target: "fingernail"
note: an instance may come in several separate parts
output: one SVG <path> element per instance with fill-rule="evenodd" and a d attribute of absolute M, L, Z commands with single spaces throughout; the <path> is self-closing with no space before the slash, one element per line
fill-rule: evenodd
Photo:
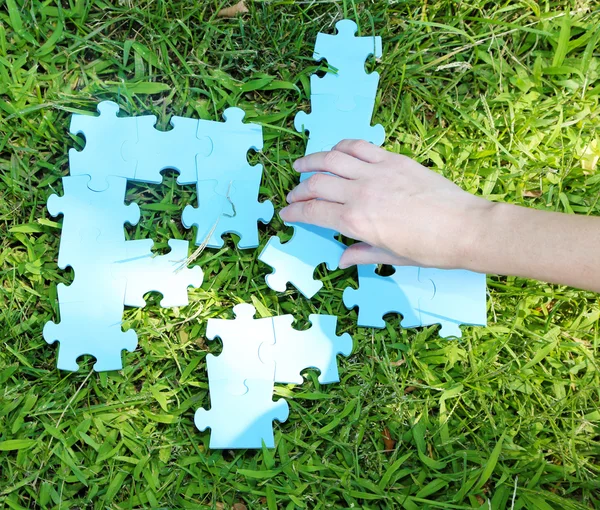
<path fill-rule="evenodd" d="M 298 160 L 295 160 L 292 165 L 294 170 L 298 171 Z"/>
<path fill-rule="evenodd" d="M 284 219 L 283 217 L 286 213 L 287 207 L 285 207 L 280 210 L 279 215 L 282 219 Z"/>
<path fill-rule="evenodd" d="M 286 201 L 287 203 L 291 203 L 291 192 L 289 192 L 286 197 Z"/>

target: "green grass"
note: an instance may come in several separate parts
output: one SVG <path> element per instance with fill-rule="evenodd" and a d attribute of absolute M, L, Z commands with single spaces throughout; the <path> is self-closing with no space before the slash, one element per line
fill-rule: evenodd
<path fill-rule="evenodd" d="M 465 329 L 461 340 L 439 340 L 436 327 L 401 332 L 394 318 L 382 332 L 356 328 L 356 312 L 344 310 L 341 289 L 356 282 L 355 270 L 324 272 L 325 289 L 310 302 L 291 290 L 284 295 L 270 291 L 263 281 L 270 268 L 256 261 L 257 251 L 238 251 L 230 239 L 225 250 L 206 250 L 198 261 L 206 273 L 203 288 L 190 291 L 191 304 L 183 309 L 161 310 L 154 295 L 144 310 L 127 310 L 125 322 L 139 333 L 139 349 L 124 356 L 125 368 L 119 373 L 94 373 L 89 358 L 74 375 L 55 370 L 56 350 L 41 339 L 44 322 L 57 319 L 56 284 L 71 281 L 73 274 L 56 267 L 61 222 L 49 217 L 44 205 L 51 192 L 62 193 L 60 178 L 68 173 L 67 150 L 82 143 L 67 133 L 71 113 L 92 110 L 101 99 L 117 100 L 127 114 L 155 113 L 164 127 L 172 114 L 217 119 L 228 105 L 245 108 L 248 118 L 265 126 L 265 150 L 252 158 L 265 164 L 262 193 L 279 207 L 297 179 L 289 164 L 304 151 L 304 139 L 292 129 L 294 113 L 308 107 L 308 77 L 319 67 L 310 59 L 316 34 L 344 15 L 357 19 L 363 33 L 383 36 L 384 57 L 368 66 L 382 73 L 376 118 L 387 130 L 386 148 L 414 156 L 472 192 L 494 199 L 568 213 L 600 215 L 600 172 L 594 160 L 600 149 L 600 15 L 591 2 L 501 2 L 433 0 L 338 2 L 249 1 L 250 14 L 238 19 L 215 19 L 222 2 L 198 1 L 7 0 L 0 8 L 0 349 L 0 506 L 7 508 L 229 508 L 236 503 L 252 508 L 559 509 L 600 508 L 600 444 L 599 299 L 595 294 L 518 278 L 489 276 L 489 327 Z M 263 314 L 294 313 L 302 324 L 314 312 L 340 315 L 339 331 L 353 334 L 353 356 L 340 362 L 342 383 L 321 388 L 312 371 L 302 386 L 277 386 L 276 395 L 290 401 L 290 419 L 275 427 L 277 448 L 272 451 L 208 451 L 209 433 L 199 433 L 193 426 L 193 410 L 209 404 L 204 359 L 209 348 L 203 339 L 208 317 L 230 317 L 232 305 L 253 301 Z M 184 206 L 193 199 L 194 187 L 179 187 L 168 173 L 163 186 L 130 185 L 127 198 L 142 205 L 142 221 L 128 232 L 134 238 L 153 237 L 163 250 L 169 237 L 193 238 L 178 222 Z M 262 233 L 262 242 L 284 228 L 277 218 Z M 396 442 L 386 452 L 385 432 Z"/>

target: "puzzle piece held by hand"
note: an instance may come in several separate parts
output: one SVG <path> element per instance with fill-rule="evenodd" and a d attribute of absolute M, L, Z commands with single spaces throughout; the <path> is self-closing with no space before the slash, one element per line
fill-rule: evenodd
<path fill-rule="evenodd" d="M 293 328 L 294 317 L 290 315 L 273 317 L 275 344 L 263 344 L 260 349 L 259 356 L 264 362 L 269 361 L 275 364 L 275 382 L 287 384 L 302 384 L 303 380 L 301 372 L 308 368 L 315 368 L 321 371 L 318 379 L 321 384 L 330 384 L 339 381 L 337 354 L 349 356 L 352 350 L 352 339 L 348 333 L 336 336 L 337 317 L 329 315 L 319 315 L 313 314 L 308 317 L 312 326 L 309 330 L 299 331 Z"/>
<path fill-rule="evenodd" d="M 343 295 L 343 301 L 346 308 L 350 309 L 358 306 L 358 325 L 364 327 L 385 328 L 385 322 L 382 317 L 389 313 L 398 313 L 402 315 L 401 325 L 406 328 L 417 327 L 422 325 L 420 306 L 424 302 L 433 298 L 435 290 L 432 281 L 419 281 L 419 268 L 412 266 L 393 266 L 396 272 L 389 276 L 381 276 L 376 273 L 376 265 L 358 265 L 359 289 L 345 288 Z"/>
<path fill-rule="evenodd" d="M 266 283 L 270 288 L 279 292 L 284 292 L 288 282 L 294 285 L 305 297 L 310 298 L 320 290 L 324 283 L 313 278 L 314 272 L 318 265 L 325 263 L 329 270 L 337 269 L 340 258 L 345 248 L 343 244 L 335 239 L 336 233 L 335 231 L 307 224 L 295 224 L 293 237 L 285 243 L 281 243 L 280 239 L 275 236 L 270 238 L 267 244 L 259 256 L 259 260 L 271 266 L 275 270 L 270 274 L 266 276 Z"/>
<path fill-rule="evenodd" d="M 227 380 L 210 381 L 210 395 L 211 407 L 208 411 L 202 408 L 198 409 L 195 414 L 194 421 L 197 428 L 201 431 L 211 428 L 210 449 L 262 448 L 263 441 L 267 448 L 275 448 L 272 421 L 286 422 L 289 414 L 289 406 L 284 399 L 272 401 L 273 389 L 273 381 L 259 379 L 246 381 L 247 392 L 241 395 L 232 395 L 229 390 L 229 384 Z"/>

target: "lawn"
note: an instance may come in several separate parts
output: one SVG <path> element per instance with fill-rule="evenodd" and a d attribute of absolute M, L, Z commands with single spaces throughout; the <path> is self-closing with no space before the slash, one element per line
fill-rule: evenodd
<path fill-rule="evenodd" d="M 246 1 L 250 12 L 235 18 L 216 18 L 217 10 L 234 2 L 167 0 L 7 0 L 0 5 L 0 495 L 2 508 L 216 508 L 243 508 L 566 509 L 600 508 L 600 300 L 593 293 L 512 277 L 488 275 L 488 328 L 464 328 L 462 339 L 439 339 L 436 327 L 402 331 L 391 316 L 384 331 L 356 328 L 356 312 L 343 308 L 342 289 L 356 285 L 356 268 L 330 272 L 319 269 L 325 288 L 309 302 L 291 288 L 283 295 L 269 290 L 263 278 L 271 269 L 256 260 L 259 250 L 238 251 L 231 237 L 222 250 L 204 250 L 196 261 L 206 273 L 203 287 L 190 290 L 190 306 L 164 311 L 153 294 L 146 309 L 127 310 L 124 322 L 140 336 L 137 351 L 125 354 L 122 372 L 95 373 L 90 359 L 83 359 L 77 374 L 56 371 L 56 346 L 48 346 L 40 334 L 46 321 L 58 320 L 57 283 L 70 283 L 74 274 L 56 267 L 61 219 L 50 217 L 44 205 L 52 193 L 62 194 L 61 177 L 68 173 L 68 149 L 84 143 L 67 132 L 71 113 L 94 110 L 98 101 L 111 98 L 129 115 L 156 114 L 164 130 L 172 114 L 218 120 L 227 106 L 243 107 L 249 120 L 264 125 L 265 151 L 249 157 L 266 168 L 260 193 L 280 208 L 297 178 L 290 163 L 304 153 L 305 139 L 292 128 L 295 112 L 309 109 L 309 76 L 318 69 L 311 54 L 317 31 L 333 32 L 334 22 L 346 16 L 357 21 L 363 34 L 380 34 L 384 43 L 384 57 L 367 65 L 382 74 L 374 121 L 386 128 L 385 148 L 414 157 L 475 194 L 544 210 L 600 215 L 600 8 L 594 1 L 455 2 L 451 0 L 360 1 Z M 288 422 L 275 425 L 276 449 L 259 451 L 209 451 L 209 432 L 200 433 L 193 425 L 194 410 L 209 405 L 205 355 L 221 348 L 204 340 L 207 318 L 232 318 L 231 307 L 240 302 L 254 303 L 262 317 L 293 312 L 302 328 L 312 312 L 339 315 L 338 331 L 353 335 L 354 354 L 340 361 L 341 383 L 320 387 L 315 371 L 307 371 L 304 385 L 276 387 L 275 398 L 286 397 L 291 408 Z M 194 199 L 195 187 L 176 186 L 176 173 L 166 171 L 163 185 L 129 185 L 127 199 L 141 204 L 142 221 L 126 230 L 131 238 L 152 237 L 163 251 L 169 238 L 194 239 L 179 221 L 184 207 Z M 275 233 L 289 233 L 278 218 L 261 230 L 261 246 Z"/>

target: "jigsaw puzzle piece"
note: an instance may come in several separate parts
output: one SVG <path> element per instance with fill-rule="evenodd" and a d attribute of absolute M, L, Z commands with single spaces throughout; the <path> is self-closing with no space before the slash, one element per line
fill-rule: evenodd
<path fill-rule="evenodd" d="M 288 403 L 282 399 L 276 401 L 272 400 L 274 381 L 260 380 L 246 380 L 247 392 L 242 395 L 232 395 L 229 391 L 228 380 L 211 380 L 209 384 L 211 407 L 208 411 L 202 408 L 198 409 L 195 414 L 194 421 L 197 428 L 201 431 L 211 428 L 210 449 L 262 448 L 263 441 L 267 448 L 275 448 L 272 421 L 276 420 L 281 423 L 287 420 L 289 413 Z"/>
<path fill-rule="evenodd" d="M 379 74 L 375 72 L 365 76 L 348 76 L 341 73 L 335 74 L 329 73 L 322 77 L 315 75 L 310 76 L 311 90 L 311 101 L 314 101 L 316 96 L 325 96 L 329 99 L 336 97 L 335 104 L 336 108 L 340 111 L 350 112 L 358 108 L 368 108 L 370 104 L 371 111 L 373 110 L 379 79 Z M 361 98 L 363 101 L 357 102 L 357 98 Z"/>
<path fill-rule="evenodd" d="M 275 211 L 270 201 L 258 202 L 259 189 L 260 185 L 259 181 L 254 180 L 250 181 L 234 181 L 226 198 L 214 192 L 214 186 L 200 190 L 205 181 L 199 181 L 198 186 L 199 208 L 188 206 L 183 210 L 182 222 L 186 228 L 197 227 L 196 244 L 201 245 L 208 239 L 207 246 L 213 248 L 221 248 L 224 243 L 222 236 L 228 233 L 236 234 L 240 238 L 237 244 L 239 249 L 256 248 L 259 244 L 257 221 L 266 224 L 270 222 Z"/>
<path fill-rule="evenodd" d="M 460 324 L 485 326 L 487 322 L 486 299 L 486 275 L 466 270 L 449 270 L 429 268 L 420 268 L 419 279 L 423 282 L 432 282 L 435 291 L 432 299 L 420 299 L 420 305 L 422 325 L 440 324 L 441 328 L 439 333 L 441 337 L 461 337 Z"/>
<path fill-rule="evenodd" d="M 155 291 L 161 293 L 163 297 L 160 303 L 163 308 L 186 306 L 188 302 L 188 287 L 192 286 L 198 288 L 203 282 L 203 273 L 199 265 L 188 269 L 187 264 L 189 241 L 171 239 L 167 242 L 172 250 L 167 254 L 158 256 L 152 253 L 153 240 L 142 240 L 126 241 L 124 245 L 125 255 L 119 259 L 115 259 L 112 268 L 112 277 L 127 281 L 125 296 L 123 301 L 126 306 L 145 307 L 144 293 Z"/>
<path fill-rule="evenodd" d="M 197 178 L 196 163 L 196 155 L 208 157 L 213 149 L 210 137 L 197 138 L 198 119 L 173 116 L 170 122 L 172 129 L 168 131 L 161 131 L 155 128 L 157 120 L 155 115 L 136 117 L 138 138 L 137 143 L 125 143 L 123 149 L 123 156 L 126 161 L 137 161 L 134 180 L 158 184 L 162 182 L 161 171 L 169 168 L 176 170 L 179 174 L 178 182 L 188 184 L 195 183 Z"/>
<path fill-rule="evenodd" d="M 273 317 L 275 336 L 275 344 L 263 344 L 260 348 L 259 355 L 262 361 L 274 362 L 275 368 L 275 382 L 286 384 L 302 384 L 303 378 L 299 373 L 308 368 L 315 368 L 321 371 L 318 379 L 321 384 L 328 384 L 340 381 L 337 363 L 337 353 L 348 357 L 352 350 L 352 338 L 346 333 L 340 336 L 336 335 L 337 316 L 311 314 L 309 318 L 312 325 L 310 329 L 302 331 L 295 330 L 292 326 L 294 319 L 292 315 Z"/>
<path fill-rule="evenodd" d="M 135 176 L 136 162 L 123 160 L 122 149 L 126 142 L 137 142 L 137 117 L 118 117 L 119 106 L 111 101 L 103 101 L 98 104 L 97 109 L 100 115 L 98 116 L 74 114 L 71 118 L 70 133 L 76 135 L 84 135 L 86 142 L 84 149 L 80 152 L 73 148 L 69 150 L 69 159 L 70 175 L 75 176 L 89 175 L 91 178 L 87 184 L 91 190 L 98 191 L 106 190 L 109 186 L 108 177 L 113 176 L 131 179 Z"/>
<path fill-rule="evenodd" d="M 140 219 L 140 210 L 137 204 L 124 205 L 127 182 L 125 178 L 117 177 L 108 177 L 109 186 L 105 191 L 97 192 L 91 190 L 88 186 L 90 179 L 88 175 L 63 177 L 64 196 L 51 195 L 48 200 L 47 205 L 49 213 L 53 216 L 64 215 L 63 221 L 59 252 L 58 266 L 62 269 L 70 265 L 72 261 L 81 259 L 83 246 L 81 238 L 94 231 L 101 233 L 104 242 L 125 242 L 124 223 L 135 225 Z M 94 256 L 92 251 L 89 256 Z"/>
<path fill-rule="evenodd" d="M 51 322 L 46 323 L 43 330 L 43 336 L 48 344 L 59 342 L 59 347 L 57 367 L 62 370 L 77 371 L 79 367 L 76 359 L 83 355 L 93 355 L 96 359 L 94 371 L 118 370 L 122 368 L 121 350 L 133 352 L 137 346 L 137 336 L 134 330 L 122 331 L 123 298 L 125 293 L 125 283 L 104 278 L 100 275 L 86 275 L 86 277 L 76 276 L 74 283 L 67 287 L 61 284 L 57 287 L 60 313 L 60 320 L 58 324 Z"/>
<path fill-rule="evenodd" d="M 295 286 L 305 297 L 309 299 L 321 289 L 323 283 L 313 277 L 316 267 L 324 262 L 329 270 L 335 270 L 338 266 L 340 258 L 345 248 L 343 244 L 335 239 L 336 231 L 307 224 L 293 224 L 294 233 L 291 239 L 285 243 L 281 243 L 280 239 L 275 236 L 270 239 L 258 258 L 275 270 L 266 277 L 266 283 L 272 289 L 279 292 L 285 292 L 288 282 Z"/>
<path fill-rule="evenodd" d="M 216 380 L 228 380 L 230 384 L 229 391 L 233 394 L 242 394 L 247 390 L 243 382 L 247 379 L 273 381 L 275 368 L 273 363 L 263 363 L 259 356 L 259 349 L 262 344 L 275 344 L 275 339 L 272 318 L 254 318 L 256 311 L 251 304 L 238 304 L 233 309 L 235 316 L 235 320 L 212 319 L 208 320 L 206 336 L 209 341 L 219 337 L 223 344 L 223 351 L 218 357 L 211 354 L 207 354 L 207 364 L 209 372 L 209 381 Z"/>
<path fill-rule="evenodd" d="M 216 192 L 223 196 L 227 196 L 231 186 L 235 181 L 261 180 L 262 172 L 262 165 L 253 166 L 248 163 L 247 154 L 249 150 L 261 151 L 263 147 L 262 127 L 258 124 L 242 122 L 246 112 L 238 108 L 227 108 L 223 115 L 225 122 L 217 122 L 202 120 L 198 122 L 197 138 L 210 137 L 212 144 L 212 152 L 207 156 L 200 154 L 196 158 L 197 180 L 217 180 Z"/>
<path fill-rule="evenodd" d="M 350 309 L 358 306 L 358 326 L 365 327 L 385 328 L 385 322 L 382 317 L 389 313 L 398 313 L 402 315 L 401 325 L 405 328 L 417 327 L 422 325 L 420 306 L 420 300 L 432 299 L 434 292 L 433 282 L 419 280 L 419 268 L 412 266 L 393 266 L 396 272 L 390 276 L 381 276 L 376 273 L 376 265 L 358 265 L 359 289 L 346 288 L 343 293 L 343 301 L 346 308 Z"/>
<path fill-rule="evenodd" d="M 337 34 L 331 34 L 319 33 L 316 40 L 313 59 L 317 61 L 326 59 L 329 66 L 337 70 L 341 77 L 369 76 L 365 70 L 365 62 L 371 55 L 379 59 L 382 55 L 382 40 L 380 36 L 368 36 L 356 37 L 358 27 L 353 20 L 344 19 L 336 23 Z"/>

